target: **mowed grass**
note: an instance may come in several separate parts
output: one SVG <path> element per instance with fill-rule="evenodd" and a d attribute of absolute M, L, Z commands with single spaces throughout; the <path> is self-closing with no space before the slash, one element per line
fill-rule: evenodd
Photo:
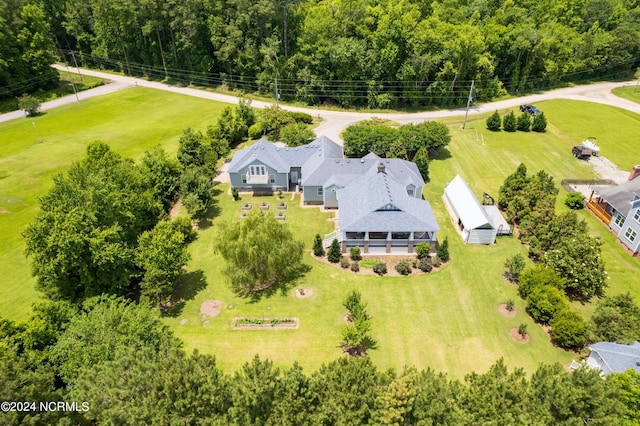
<path fill-rule="evenodd" d="M 485 191 L 496 197 L 504 178 L 523 161 L 531 174 L 544 168 L 560 183 L 561 178 L 595 178 L 589 164 L 573 158 L 569 147 L 588 136 L 596 136 L 607 158 L 639 156 L 639 149 L 623 138 L 623 144 L 604 144 L 619 137 L 616 129 L 625 128 L 631 135 L 640 133 L 639 118 L 608 107 L 569 101 L 555 101 L 536 104 L 546 113 L 550 123 L 547 133 L 488 133 L 483 120 L 471 121 L 464 132 L 452 125 L 452 142 L 431 165 L 431 181 L 425 190 L 425 198 L 431 203 L 442 230 L 438 238 L 449 237 L 452 262 L 435 273 L 402 277 L 381 277 L 355 274 L 314 260 L 308 251 L 304 260 L 311 270 L 285 292 L 254 303 L 234 296 L 223 273 L 225 262 L 213 251 L 220 223 L 238 220 L 241 203 L 269 201 L 273 212 L 276 196 L 255 198 L 244 194 L 242 202 L 233 202 L 225 184 L 216 186 L 216 203 L 210 211 L 210 221 L 204 221 L 197 240 L 188 247 L 192 257 L 178 293 L 185 303 L 163 321 L 183 340 L 186 349 L 215 354 L 221 366 L 229 372 L 240 367 L 257 353 L 283 367 L 298 362 L 308 371 L 342 355 L 338 346 L 345 313 L 342 302 L 349 290 L 360 289 L 373 319 L 373 334 L 380 346 L 370 354 L 380 368 L 430 367 L 459 378 L 472 371 L 484 371 L 502 356 L 508 365 L 532 372 L 542 361 L 568 363 L 575 355 L 553 347 L 545 333 L 527 317 L 515 287 L 502 280 L 504 259 L 516 253 L 527 253 L 515 238 L 503 237 L 494 246 L 464 246 L 440 200 L 446 183 L 459 173 L 479 196 Z M 11 213 L 0 215 L 0 266 L 3 271 L 0 311 L 5 318 L 24 319 L 37 295 L 24 255 L 20 232 L 38 212 L 35 198 L 51 186 L 51 176 L 83 156 L 86 143 L 97 138 L 110 143 L 113 149 L 126 156 L 137 158 L 157 143 L 174 153 L 183 127 L 203 129 L 215 119 L 223 104 L 136 88 L 56 110 L 35 119 L 39 137 L 28 119 L 0 125 L 3 149 L 0 158 L 0 207 Z M 637 277 L 640 272 L 640 261 L 625 254 L 608 232 L 589 214 L 581 211 L 593 232 L 604 239 L 604 256 L 611 279 L 609 293 L 630 290 L 640 300 Z M 310 251 L 314 235 L 333 231 L 332 213 L 323 213 L 317 208 L 303 208 L 287 194 L 287 224 Z M 296 330 L 231 330 L 234 316 L 298 316 L 302 326 Z M 201 303 L 210 299 L 222 301 L 222 313 L 213 319 L 200 316 Z M 526 322 L 532 339 L 525 345 L 512 340 L 508 331 Z M 517 316 L 505 318 L 496 309 L 510 298 L 516 300 Z M 296 287 L 312 288 L 313 294 L 305 299 L 294 296 Z M 618 122 L 604 131 L 601 116 Z M 576 307 L 588 316 L 593 304 Z M 559 199 L 558 210 L 565 208 Z"/>
<path fill-rule="evenodd" d="M 52 110 L 33 119 L 20 119 L 0 124 L 0 252 L 0 316 L 13 319 L 24 319 L 29 313 L 31 304 L 39 295 L 34 289 L 35 279 L 31 276 L 29 263 L 24 254 L 25 246 L 20 233 L 33 219 L 38 211 L 37 197 L 45 193 L 52 185 L 52 175 L 67 170 L 72 162 L 84 157 L 86 144 L 92 140 L 99 139 L 110 144 L 111 148 L 124 156 L 138 158 L 147 150 L 158 144 L 170 152 L 175 153 L 182 129 L 188 127 L 204 130 L 207 124 L 212 124 L 224 105 L 218 103 L 136 87 Z"/>
<path fill-rule="evenodd" d="M 612 93 L 617 96 L 630 100 L 637 103 L 640 103 L 640 87 L 637 81 L 635 84 L 616 88 L 612 90 Z"/>

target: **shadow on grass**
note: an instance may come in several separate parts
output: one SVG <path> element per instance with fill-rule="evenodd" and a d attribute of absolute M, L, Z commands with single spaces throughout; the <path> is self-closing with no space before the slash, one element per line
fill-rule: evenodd
<path fill-rule="evenodd" d="M 449 150 L 448 149 L 443 147 L 438 150 L 436 155 L 432 157 L 430 156 L 432 160 L 444 160 L 452 158 L 452 156 Z"/>
<path fill-rule="evenodd" d="M 175 318 L 181 314 L 187 301 L 194 299 L 199 292 L 207 287 L 207 283 L 203 270 L 197 270 L 184 274 L 181 278 L 176 288 L 172 297 L 172 307 L 163 313 L 164 316 Z"/>
<path fill-rule="evenodd" d="M 255 291 L 246 290 L 241 288 L 234 288 L 234 293 L 238 296 L 249 300 L 250 303 L 256 303 L 265 298 L 271 297 L 278 292 L 282 296 L 286 296 L 291 289 L 295 287 L 299 279 L 303 278 L 312 268 L 306 264 L 299 264 L 296 268 L 291 270 L 288 276 L 282 277 L 273 284 L 268 287 L 261 290 Z"/>
<path fill-rule="evenodd" d="M 204 213 L 202 217 L 198 222 L 198 227 L 203 230 L 211 227 L 213 219 L 214 219 L 220 215 L 222 211 L 218 204 L 217 198 L 222 192 L 220 188 L 215 185 L 212 190 L 212 203 Z"/>

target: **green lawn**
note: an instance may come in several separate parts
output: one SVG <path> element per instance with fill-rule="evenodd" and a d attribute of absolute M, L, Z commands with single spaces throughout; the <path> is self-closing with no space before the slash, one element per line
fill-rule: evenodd
<path fill-rule="evenodd" d="M 111 94 L 55 109 L 33 119 L 19 119 L 0 124 L 0 139 L 2 146 L 0 154 L 0 234 L 2 243 L 0 249 L 0 270 L 2 274 L 0 290 L 0 314 L 6 318 L 22 319 L 29 313 L 31 303 L 37 296 L 27 260 L 24 255 L 24 245 L 20 233 L 36 214 L 38 209 L 36 197 L 43 194 L 51 187 L 53 174 L 66 170 L 72 162 L 83 157 L 86 143 L 98 138 L 109 143 L 113 149 L 123 155 L 136 158 L 155 145 L 160 145 L 173 153 L 177 148 L 177 142 L 183 128 L 191 127 L 203 130 L 214 121 L 224 105 L 204 100 L 141 88 L 132 88 Z"/>
<path fill-rule="evenodd" d="M 373 333 L 380 347 L 370 354 L 380 368 L 413 366 L 447 372 L 458 378 L 471 371 L 484 371 L 501 356 L 511 367 L 520 366 L 531 373 L 542 361 L 568 363 L 575 355 L 554 348 L 540 327 L 529 319 L 514 287 L 501 278 L 505 258 L 526 251 L 515 238 L 503 237 L 494 246 L 466 246 L 462 244 L 440 200 L 446 183 L 459 173 L 478 195 L 485 191 L 496 197 L 503 179 L 523 161 L 531 174 L 543 168 L 557 179 L 595 177 L 588 164 L 573 158 L 569 147 L 588 136 L 596 136 L 604 154 L 625 169 L 636 162 L 640 149 L 632 144 L 632 135 L 640 133 L 638 116 L 600 105 L 568 101 L 539 102 L 550 122 L 547 133 L 488 133 L 482 119 L 469 122 L 465 132 L 452 125 L 452 143 L 430 167 L 431 182 L 425 190 L 425 198 L 430 201 L 442 229 L 439 238 L 449 237 L 452 262 L 432 274 L 397 277 L 358 275 L 329 266 L 305 255 L 310 271 L 294 285 L 313 289 L 309 298 L 296 298 L 293 288 L 257 303 L 234 297 L 223 274 L 224 261 L 212 251 L 220 222 L 238 220 L 241 202 L 233 202 L 226 185 L 218 185 L 215 205 L 210 212 L 210 221 L 204 221 L 197 240 L 189 247 L 192 258 L 178 294 L 185 300 L 179 311 L 163 320 L 184 341 L 185 349 L 215 354 L 222 368 L 235 370 L 257 353 L 279 365 L 290 365 L 296 360 L 309 371 L 323 363 L 342 355 L 338 347 L 345 309 L 340 304 L 350 289 L 360 289 L 372 317 Z M 113 149 L 134 159 L 157 143 L 174 153 L 179 135 L 186 126 L 203 130 L 218 114 L 223 105 L 208 101 L 136 88 L 51 111 L 35 119 L 38 135 L 29 120 L 17 120 L 0 126 L 3 149 L 0 155 L 0 208 L 10 212 L 0 215 L 0 267 L 4 273 L 0 293 L 0 313 L 7 318 L 24 319 L 36 295 L 19 233 L 37 213 L 36 197 L 50 188 L 52 175 L 83 156 L 85 143 L 98 138 L 110 143 Z M 628 257 L 602 225 L 586 212 L 582 212 L 594 234 L 602 236 L 611 294 L 629 290 L 640 300 L 637 278 L 640 273 L 640 259 Z M 317 208 L 303 208 L 287 194 L 287 222 L 310 250 L 314 234 L 333 230 L 332 213 L 323 213 Z M 297 316 L 302 322 L 298 330 L 230 330 L 233 316 Z M 222 313 L 205 324 L 199 312 L 203 300 L 222 300 Z M 532 340 L 526 344 L 517 343 L 509 337 L 509 329 L 526 322 Z M 505 319 L 496 308 L 510 298 L 516 300 L 517 317 Z M 273 211 L 276 196 L 254 198 L 245 194 L 242 202 L 270 202 Z M 589 315 L 594 305 L 575 306 L 585 315 Z M 561 191 L 557 210 L 563 210 Z"/>
<path fill-rule="evenodd" d="M 613 89 L 612 92 L 615 95 L 632 101 L 640 104 L 640 87 L 637 82 L 632 85 L 625 86 Z"/>

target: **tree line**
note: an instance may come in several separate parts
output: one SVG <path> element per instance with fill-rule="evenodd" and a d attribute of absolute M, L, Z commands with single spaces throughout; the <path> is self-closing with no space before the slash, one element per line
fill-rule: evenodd
<path fill-rule="evenodd" d="M 415 0 L 366 0 L 362 2 L 293 0 L 233 0 L 147 1 L 143 2 L 92 0 L 38 0 L 34 3 L 43 11 L 57 47 L 67 52 L 65 60 L 91 66 L 116 68 L 132 75 L 145 75 L 257 92 L 312 104 L 327 103 L 375 108 L 459 105 L 467 100 L 472 79 L 475 83 L 474 100 L 485 101 L 508 92 L 516 93 L 596 78 L 628 77 L 640 60 L 640 7 L 635 0 L 591 0 L 569 1 L 541 0 L 510 1 L 458 0 L 443 2 L 423 2 Z"/>
<path fill-rule="evenodd" d="M 421 370 L 408 366 L 401 371 L 378 369 L 368 356 L 342 356 L 307 373 L 295 361 L 290 367 L 279 367 L 257 356 L 234 372 L 221 370 L 212 355 L 185 352 L 178 341 L 149 306 L 112 296 L 89 298 L 79 306 L 63 301 L 44 301 L 35 303 L 31 318 L 21 324 L 0 318 L 0 387 L 6 400 L 25 401 L 86 401 L 90 409 L 73 412 L 9 412 L 1 415 L 3 424 L 190 424 L 286 425 L 303 424 L 500 424 L 553 424 L 568 425 L 588 423 L 606 425 L 635 424 L 640 420 L 638 374 L 633 371 L 601 378 L 596 371 L 584 369 L 568 372 L 559 364 L 542 365 L 529 377 L 520 369 L 510 369 L 500 359 L 485 373 L 469 373 L 461 381 L 429 369 Z M 364 315 L 359 303 L 349 303 L 350 313 Z"/>

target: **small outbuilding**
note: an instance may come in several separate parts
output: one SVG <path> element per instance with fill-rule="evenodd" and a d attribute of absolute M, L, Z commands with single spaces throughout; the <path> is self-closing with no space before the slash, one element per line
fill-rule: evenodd
<path fill-rule="evenodd" d="M 467 184 L 458 174 L 450 183 L 446 185 L 443 198 L 446 206 L 452 218 L 458 227 L 459 231 L 464 242 L 470 244 L 494 244 L 498 230 L 484 208 L 479 202 Z"/>

